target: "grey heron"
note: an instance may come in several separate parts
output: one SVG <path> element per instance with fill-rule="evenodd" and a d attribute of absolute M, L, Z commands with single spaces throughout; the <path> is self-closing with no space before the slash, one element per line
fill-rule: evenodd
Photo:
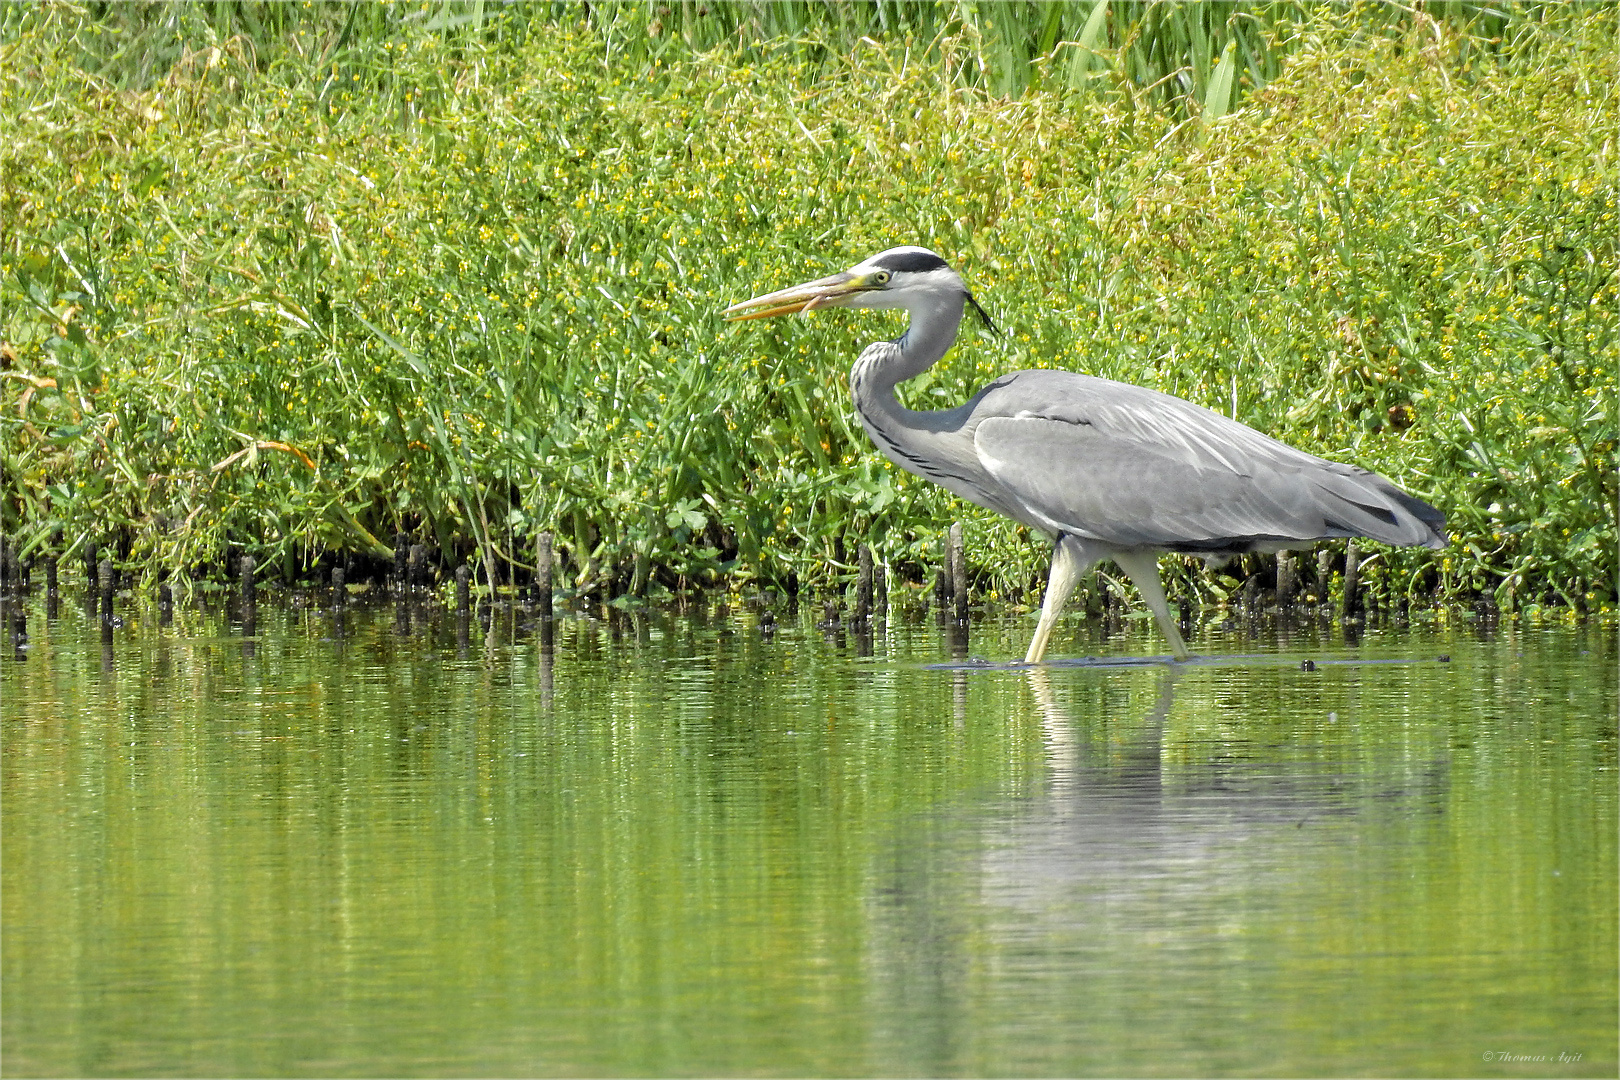
<path fill-rule="evenodd" d="M 1053 538 L 1053 553 L 1040 618 L 1024 662 L 1040 663 L 1061 610 L 1081 577 L 1101 560 L 1111 560 L 1125 572 L 1155 616 L 1177 659 L 1189 656 L 1159 579 L 1158 560 L 1163 553 L 1198 554 L 1214 565 L 1241 553 L 1303 548 L 1328 538 L 1367 537 L 1390 545 L 1445 547 L 1443 514 L 1371 471 L 1307 454 L 1211 410 L 1155 390 L 1063 370 L 1022 370 L 1000 377 L 953 409 L 915 412 L 897 401 L 895 387 L 934 366 L 953 345 L 967 304 L 991 327 L 992 323 L 956 273 L 936 252 L 908 245 L 880 252 L 844 272 L 753 298 L 725 309 L 729 321 L 839 308 L 905 308 L 910 324 L 898 339 L 868 344 L 852 365 L 849 384 L 857 415 L 873 442 L 894 464 Z"/>

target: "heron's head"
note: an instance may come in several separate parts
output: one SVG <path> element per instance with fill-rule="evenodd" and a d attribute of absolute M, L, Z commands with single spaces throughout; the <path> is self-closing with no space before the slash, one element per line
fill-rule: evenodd
<path fill-rule="evenodd" d="M 952 302 L 970 304 L 992 331 L 996 327 L 966 288 L 958 274 L 936 253 L 920 247 L 903 245 L 874 255 L 844 272 L 750 299 L 725 309 L 724 316 L 731 321 L 803 313 L 830 307 L 874 308 L 903 308 L 913 311 Z"/>

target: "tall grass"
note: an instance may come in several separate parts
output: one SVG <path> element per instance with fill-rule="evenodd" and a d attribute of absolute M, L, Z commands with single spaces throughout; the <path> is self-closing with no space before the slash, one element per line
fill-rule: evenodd
<path fill-rule="evenodd" d="M 199 43 L 240 39 L 262 57 L 288 49 L 317 67 L 364 56 L 380 41 L 426 32 L 460 46 L 522 45 L 530 36 L 581 24 L 596 38 L 608 62 L 628 72 L 725 48 L 747 63 L 785 57 L 816 71 L 835 70 L 863 39 L 903 50 L 905 59 L 940 67 L 956 86 L 1012 97 L 1035 88 L 1089 91 L 1169 108 L 1185 116 L 1225 113 L 1248 91 L 1262 89 L 1275 77 L 1319 6 L 1296 0 L 999 0 L 622 0 L 591 4 L 568 0 L 514 4 L 481 2 L 296 4 L 267 0 L 227 3 L 90 5 L 99 32 L 82 42 L 88 67 L 127 90 L 158 82 Z M 1416 5 L 1367 1 L 1338 12 L 1338 22 L 1350 32 L 1388 37 L 1427 27 L 1455 38 L 1461 62 L 1541 61 L 1525 43 L 1558 3 L 1547 0 L 1420 0 Z"/>
<path fill-rule="evenodd" d="M 919 574 L 952 516 L 972 515 L 970 555 L 987 587 L 1013 597 L 1038 580 L 1042 550 L 1013 525 L 970 510 L 878 459 L 849 413 L 842 372 L 862 342 L 897 329 L 888 316 L 835 314 L 768 327 L 725 328 L 714 314 L 728 302 L 833 269 L 894 243 L 924 242 L 953 260 L 1011 333 L 1003 340 L 969 335 L 943 365 L 905 389 L 914 402 L 953 402 L 1013 366 L 1063 366 L 1156 386 L 1225 411 L 1302 447 L 1379 469 L 1448 512 L 1458 541 L 1445 557 L 1390 550 L 1373 563 L 1376 589 L 1604 604 L 1615 599 L 1615 376 L 1614 8 L 1302 8 L 1296 5 L 666 5 L 170 5 L 7 9 L 4 18 L 4 335 L 4 528 L 27 546 L 121 536 L 130 563 L 181 576 L 205 571 L 232 545 L 295 577 L 340 552 L 381 554 L 404 528 L 456 559 L 475 548 L 520 558 L 534 532 L 554 529 L 580 586 L 635 591 L 699 582 L 837 579 L 858 537 L 903 573 Z M 1178 587 L 1220 593 L 1221 580 L 1183 575 Z"/>

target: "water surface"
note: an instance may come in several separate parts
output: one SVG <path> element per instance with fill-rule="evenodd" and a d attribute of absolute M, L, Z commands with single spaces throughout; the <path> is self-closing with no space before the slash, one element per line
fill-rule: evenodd
<path fill-rule="evenodd" d="M 1104 637 L 1073 621 L 1054 653 L 1103 661 L 1026 671 L 964 665 L 931 622 L 888 625 L 871 639 L 818 632 L 804 613 L 766 641 L 745 609 L 560 621 L 551 654 L 520 624 L 458 633 L 454 618 L 382 607 L 349 613 L 340 638 L 325 612 L 263 609 L 254 641 L 218 618 L 185 611 L 168 628 L 139 612 L 106 643 L 77 610 L 49 625 L 31 608 L 32 650 L 3 666 L 3 1040 L 8 1075 L 1614 1075 L 1616 1071 L 1616 649 L 1608 627 L 1393 629 L 1348 640 L 1326 627 L 1203 634 L 1196 664 L 1116 664 L 1157 647 L 1145 626 Z M 976 625 L 971 651 L 994 662 L 1021 656 L 1031 619 Z"/>

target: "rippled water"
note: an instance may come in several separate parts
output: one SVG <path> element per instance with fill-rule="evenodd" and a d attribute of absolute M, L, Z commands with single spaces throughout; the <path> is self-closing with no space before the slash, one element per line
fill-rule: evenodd
<path fill-rule="evenodd" d="M 1617 1067 L 1616 649 L 1611 628 L 1387 631 L 1348 642 L 1325 629 L 1205 636 L 1194 664 L 1119 664 L 1157 647 L 1142 626 L 1105 638 L 1074 624 L 1055 652 L 1100 658 L 1034 672 L 963 665 L 932 624 L 891 625 L 871 639 L 818 633 L 805 613 L 765 641 L 747 610 L 560 621 L 552 653 L 520 625 L 458 634 L 454 619 L 382 608 L 351 612 L 340 638 L 320 611 L 263 611 L 255 641 L 192 611 L 167 628 L 142 615 L 104 641 L 77 610 L 49 625 L 33 610 L 28 658 L 3 660 L 3 1040 L 7 1075 L 1193 1075 L 1614 1075 Z M 972 652 L 998 662 L 1021 656 L 1031 619 L 976 625 Z"/>

